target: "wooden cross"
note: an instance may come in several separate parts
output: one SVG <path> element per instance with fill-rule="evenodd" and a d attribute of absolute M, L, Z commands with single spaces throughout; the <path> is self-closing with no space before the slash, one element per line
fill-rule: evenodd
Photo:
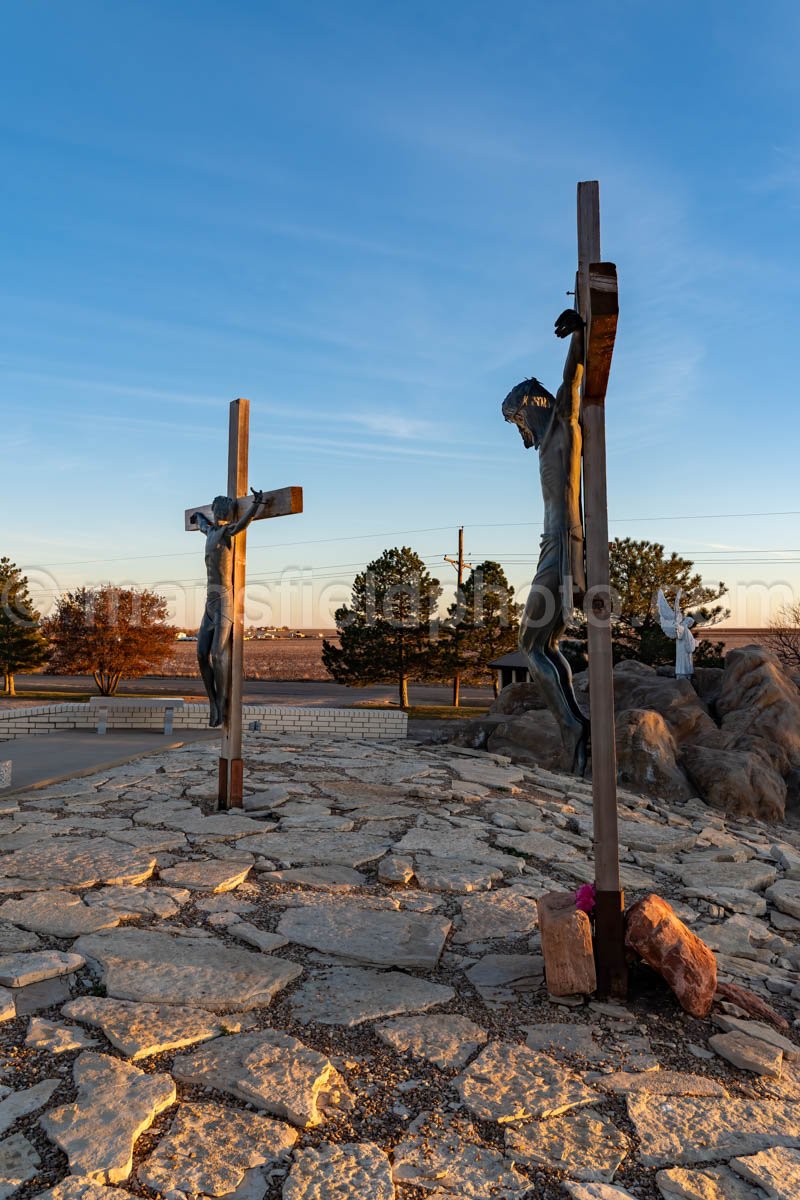
<path fill-rule="evenodd" d="M 596 903 L 595 916 L 595 947 L 599 993 L 624 998 L 627 988 L 624 937 L 624 898 L 620 884 L 616 779 L 616 767 L 606 468 L 605 401 L 617 327 L 618 301 L 616 266 L 601 261 L 600 239 L 599 184 L 594 180 L 577 184 L 578 272 L 576 282 L 576 307 L 586 322 L 584 374 L 582 392 L 583 465 L 587 589 L 589 605 L 587 610 Z"/>
<path fill-rule="evenodd" d="M 233 539 L 233 567 L 232 574 L 233 608 L 233 624 L 230 656 L 229 701 L 227 717 L 224 724 L 219 770 L 218 807 L 224 809 L 243 806 L 242 718 L 243 647 L 246 559 L 246 531 L 242 530 Z M 249 417 L 249 400 L 239 398 L 230 403 L 227 495 L 235 499 L 234 520 L 238 519 L 252 510 L 254 500 L 248 493 Z M 303 493 L 301 487 L 288 487 L 263 494 L 263 502 L 253 519 L 258 520 L 289 515 L 303 511 Z M 212 505 L 194 507 L 185 511 L 185 530 L 198 532 L 199 526 L 192 518 L 199 511 L 213 522 Z"/>

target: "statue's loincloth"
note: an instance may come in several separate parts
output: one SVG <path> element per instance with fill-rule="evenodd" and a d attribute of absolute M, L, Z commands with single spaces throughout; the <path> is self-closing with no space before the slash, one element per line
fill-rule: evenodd
<path fill-rule="evenodd" d="M 583 542 L 583 528 L 579 525 L 570 529 L 543 534 L 540 540 L 540 553 L 533 583 L 549 590 L 559 588 L 561 595 L 563 620 L 567 623 L 571 620 L 576 601 L 575 594 L 584 595 L 586 588 Z"/>
<path fill-rule="evenodd" d="M 221 589 L 214 595 L 210 589 L 206 599 L 205 613 L 213 622 L 226 621 L 233 624 L 233 599 L 231 593 L 225 589 Z"/>

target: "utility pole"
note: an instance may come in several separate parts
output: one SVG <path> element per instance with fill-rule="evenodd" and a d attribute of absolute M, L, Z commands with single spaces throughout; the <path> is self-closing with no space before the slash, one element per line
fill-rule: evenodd
<path fill-rule="evenodd" d="M 446 555 L 443 558 L 457 569 L 457 603 L 460 607 L 460 602 L 464 567 L 471 568 L 473 564 L 464 562 L 463 537 L 464 530 L 461 526 L 458 531 L 458 554 L 456 559 Z M 459 707 L 460 701 L 460 673 L 457 660 L 459 639 L 460 612 L 458 612 L 454 635 L 454 641 L 456 652 L 456 671 L 454 675 L 453 684 L 452 702 L 454 707 Z"/>

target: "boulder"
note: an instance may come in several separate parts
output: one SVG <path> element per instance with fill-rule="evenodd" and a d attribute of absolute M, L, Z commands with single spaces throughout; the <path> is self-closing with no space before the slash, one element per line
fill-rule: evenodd
<path fill-rule="evenodd" d="M 696 666 L 691 682 L 701 700 L 713 713 L 715 705 L 721 690 L 724 672 L 722 667 L 704 667 Z"/>
<path fill-rule="evenodd" d="M 496 730 L 504 728 L 508 720 L 507 716 L 490 712 L 486 716 L 455 722 L 443 722 L 442 724 L 449 725 L 453 724 L 457 726 L 456 730 L 446 729 L 443 739 L 452 744 L 471 749 L 484 750 L 488 748 L 489 739 Z"/>
<path fill-rule="evenodd" d="M 730 651 L 726 656 L 722 684 L 716 707 L 726 745 L 733 749 L 758 752 L 782 777 L 800 766 L 800 692 L 777 658 L 762 646 L 751 645 Z"/>
<path fill-rule="evenodd" d="M 489 710 L 491 714 L 503 714 L 509 716 L 520 715 L 530 710 L 541 710 L 547 708 L 547 704 L 538 681 L 534 680 L 530 682 L 518 682 L 510 684 L 503 688 Z"/>
<path fill-rule="evenodd" d="M 768 760 L 760 754 L 744 750 L 713 748 L 702 746 L 684 746 L 680 755 L 680 763 L 706 803 L 733 816 L 748 816 L 763 820 L 783 820 L 787 793 L 786 784 Z"/>
<path fill-rule="evenodd" d="M 660 676 L 654 668 L 633 660 L 625 660 L 614 667 L 615 709 L 619 712 L 626 709 L 638 709 L 653 710 L 661 715 L 679 747 L 686 743 L 713 745 L 723 745 L 721 736 L 705 705 L 688 680 Z"/>
<path fill-rule="evenodd" d="M 690 799 L 695 794 L 683 770 L 677 765 L 675 740 L 665 720 L 657 711 L 643 709 L 625 709 L 616 716 L 616 746 L 618 782 L 630 790 L 642 792 L 671 801 Z"/>
<path fill-rule="evenodd" d="M 560 730 L 554 716 L 546 708 L 503 720 L 488 737 L 488 749 L 493 753 L 499 753 L 507 755 L 517 762 L 530 763 L 552 770 L 571 770 L 571 763 L 567 763 Z"/>
<path fill-rule="evenodd" d="M 710 1011 L 717 984 L 716 960 L 712 951 L 680 920 L 667 902 L 655 894 L 649 894 L 632 906 L 626 913 L 625 944 L 664 978 L 683 1008 L 693 1016 L 706 1017 Z"/>

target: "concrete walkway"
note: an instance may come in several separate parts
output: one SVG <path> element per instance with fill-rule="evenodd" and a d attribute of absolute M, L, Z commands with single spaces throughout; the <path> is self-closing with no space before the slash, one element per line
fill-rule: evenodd
<path fill-rule="evenodd" d="M 119 766 L 144 755 L 158 753 L 192 742 L 220 739 L 219 733 L 209 730 L 183 731 L 178 736 L 149 731 L 110 730 L 105 736 L 98 736 L 96 732 L 74 731 L 24 737 L 0 743 L 0 761 L 12 761 L 12 778 L 10 788 L 0 790 L 0 799 L 20 790 L 38 788 L 78 776 L 89 774 Z"/>

